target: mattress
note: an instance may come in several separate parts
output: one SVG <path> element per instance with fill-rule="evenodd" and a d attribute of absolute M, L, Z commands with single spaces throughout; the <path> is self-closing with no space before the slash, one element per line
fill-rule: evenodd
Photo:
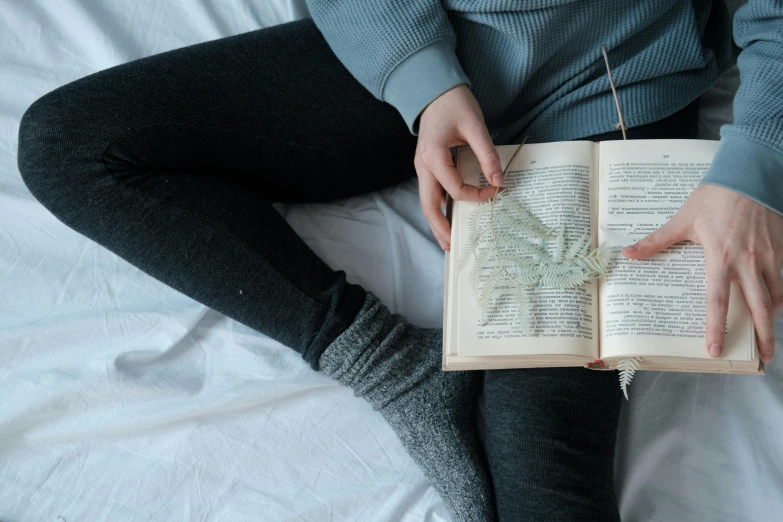
<path fill-rule="evenodd" d="M 63 84 L 118 63 L 194 43 L 236 34 L 308 15 L 302 0 L 138 0 L 130 4 L 106 0 L 0 1 L 0 521 L 346 521 L 449 521 L 445 506 L 380 416 L 347 389 L 312 371 L 294 352 L 166 287 L 58 222 L 27 191 L 15 166 L 19 117 L 36 98 Z M 617 482 L 623 521 L 778 521 L 783 513 L 783 380 L 779 356 L 763 378 L 753 377 L 641 373 L 631 387 L 631 400 L 624 408 L 617 451 Z M 442 313 L 442 255 L 420 213 L 415 179 L 380 192 L 331 204 L 279 206 L 279 211 L 328 264 L 346 271 L 349 279 L 375 292 L 393 309 L 423 327 L 439 327 Z M 738 79 L 733 70 L 703 100 L 700 133 L 715 138 L 720 125 L 731 118 L 730 100 Z"/>

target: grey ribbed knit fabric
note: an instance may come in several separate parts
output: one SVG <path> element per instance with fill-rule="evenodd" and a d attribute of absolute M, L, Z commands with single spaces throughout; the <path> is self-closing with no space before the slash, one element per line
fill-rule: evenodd
<path fill-rule="evenodd" d="M 635 127 L 661 119 L 680 110 L 708 89 L 733 60 L 731 22 L 722 0 L 661 0 L 649 1 L 607 0 L 404 0 L 307 0 L 313 19 L 342 63 L 374 96 L 395 106 L 413 132 L 417 117 L 432 100 L 456 85 L 469 84 L 480 105 L 496 144 L 517 143 L 526 135 L 529 143 L 568 140 L 611 131 L 618 120 L 600 48 L 606 44 L 627 126 Z M 721 146 L 703 182 L 731 188 L 783 214 L 783 29 L 783 0 L 751 0 L 736 13 L 733 25 L 735 43 L 742 49 L 738 61 L 742 81 L 734 102 L 734 123 L 721 128 Z"/>
<path fill-rule="evenodd" d="M 494 520 L 494 505 L 475 424 L 476 398 L 479 390 L 480 376 L 478 372 L 443 372 L 441 368 L 442 338 L 440 330 L 425 330 L 414 327 L 401 316 L 391 312 L 369 291 L 366 300 L 355 321 L 326 350 L 320 358 L 320 370 L 353 389 L 356 395 L 369 401 L 384 417 L 394 430 L 410 454 L 445 501 L 456 520 L 463 522 L 480 522 Z"/>

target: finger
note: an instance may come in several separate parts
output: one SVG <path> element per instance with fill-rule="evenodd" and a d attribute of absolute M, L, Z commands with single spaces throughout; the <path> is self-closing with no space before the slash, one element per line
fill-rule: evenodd
<path fill-rule="evenodd" d="M 441 210 L 441 201 L 443 190 L 437 179 L 428 171 L 422 169 L 419 173 L 419 192 L 422 212 L 430 227 L 437 241 L 444 250 L 448 250 L 450 246 L 450 226 L 446 217 Z"/>
<path fill-rule="evenodd" d="M 771 363 L 775 350 L 775 334 L 774 330 L 775 308 L 771 300 L 769 292 L 761 273 L 750 267 L 746 267 L 739 273 L 741 286 L 752 315 L 757 336 L 761 362 Z"/>
<path fill-rule="evenodd" d="M 772 303 L 775 308 L 775 320 L 783 310 L 783 274 L 775 267 L 770 268 L 770 269 L 763 271 L 763 277 L 767 287 Z"/>
<path fill-rule="evenodd" d="M 430 157 L 425 159 L 426 166 L 432 173 L 443 188 L 450 194 L 453 199 L 465 201 L 482 202 L 488 200 L 495 193 L 495 187 L 489 186 L 480 189 L 475 186 L 464 183 L 463 179 L 454 166 L 452 160 L 451 155 L 448 149 L 443 148 L 435 152 L 431 153 Z"/>
<path fill-rule="evenodd" d="M 660 228 L 634 244 L 623 248 L 622 252 L 627 258 L 640 259 L 650 257 L 678 242 L 687 239 L 687 225 L 676 215 Z"/>
<path fill-rule="evenodd" d="M 465 124 L 460 130 L 479 161 L 482 171 L 489 182 L 496 187 L 502 187 L 504 182 L 502 169 L 499 155 L 495 146 L 492 141 L 485 124 L 477 121 L 477 122 Z"/>
<path fill-rule="evenodd" d="M 706 296 L 707 315 L 706 320 L 706 346 L 711 357 L 719 357 L 723 350 L 730 291 L 730 281 L 727 269 L 718 260 L 709 258 L 706 264 L 707 281 Z"/>

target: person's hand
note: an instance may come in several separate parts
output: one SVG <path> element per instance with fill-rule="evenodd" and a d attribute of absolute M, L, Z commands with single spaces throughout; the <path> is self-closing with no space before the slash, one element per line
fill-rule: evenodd
<path fill-rule="evenodd" d="M 460 200 L 480 202 L 488 200 L 503 183 L 500 159 L 490 137 L 480 108 L 475 98 L 466 85 L 462 84 L 442 94 L 427 106 L 420 116 L 418 143 L 414 163 L 418 175 L 420 197 L 423 214 L 440 246 L 445 250 L 450 249 L 450 226 L 441 209 L 444 188 L 454 200 Z M 450 147 L 469 144 L 478 159 L 483 172 L 492 185 L 482 189 L 465 183 L 453 164 Z"/>
<path fill-rule="evenodd" d="M 635 244 L 624 248 L 622 253 L 630 258 L 639 259 L 651 256 L 675 243 L 687 239 L 703 245 L 706 263 L 707 283 L 707 311 L 706 346 L 711 357 L 720 356 L 723 347 L 731 281 L 735 280 L 740 284 L 752 314 L 757 335 L 761 361 L 767 363 L 771 362 L 775 349 L 774 323 L 783 306 L 783 278 L 780 273 L 783 262 L 783 216 L 734 191 L 713 185 L 699 185 L 685 203 L 665 225 Z"/>

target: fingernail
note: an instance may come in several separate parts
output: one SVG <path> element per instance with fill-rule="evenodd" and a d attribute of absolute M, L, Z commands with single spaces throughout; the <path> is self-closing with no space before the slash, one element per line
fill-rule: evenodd
<path fill-rule="evenodd" d="M 721 350 L 721 346 L 718 344 L 712 343 L 709 348 L 708 351 L 711 357 L 716 357 L 720 356 Z"/>
<path fill-rule="evenodd" d="M 444 250 L 446 250 L 446 248 L 445 244 L 441 239 L 437 238 L 436 237 L 438 244 L 439 242 L 440 247 Z"/>
<path fill-rule="evenodd" d="M 760 355 L 760 359 L 763 363 L 767 364 L 771 363 L 772 359 L 772 356 L 764 354 L 766 355 Z"/>
<path fill-rule="evenodd" d="M 637 251 L 638 247 L 634 244 L 635 245 L 630 245 L 623 248 L 624 251 L 630 253 Z"/>
<path fill-rule="evenodd" d="M 497 173 L 492 175 L 492 177 L 493 185 L 498 186 L 498 187 L 503 185 L 503 178 L 502 174 Z"/>

